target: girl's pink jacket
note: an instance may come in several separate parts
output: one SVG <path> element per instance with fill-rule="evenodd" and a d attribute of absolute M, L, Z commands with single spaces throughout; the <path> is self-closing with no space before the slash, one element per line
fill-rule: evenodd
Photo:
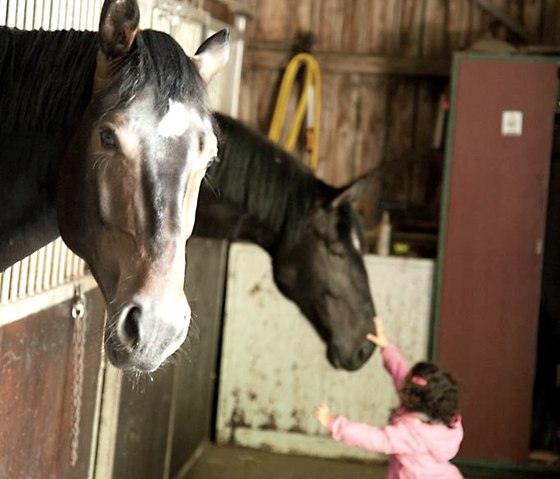
<path fill-rule="evenodd" d="M 421 420 L 416 414 L 400 410 L 394 416 L 390 424 L 384 428 L 378 428 L 367 424 L 354 422 L 342 416 L 334 416 L 328 424 L 328 429 L 334 439 L 350 445 L 389 455 L 388 479 L 459 479 L 463 477 L 457 468 L 449 462 L 457 453 L 463 437 L 463 431 L 460 416 L 451 428 L 441 424 L 430 424 Z M 408 366 L 395 345 L 388 345 L 382 352 L 384 366 L 391 375 L 396 388 L 400 388 L 409 370 Z"/>

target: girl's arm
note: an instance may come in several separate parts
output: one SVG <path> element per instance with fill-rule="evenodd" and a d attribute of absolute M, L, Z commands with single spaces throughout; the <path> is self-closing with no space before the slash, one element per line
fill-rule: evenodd
<path fill-rule="evenodd" d="M 390 374 L 397 389 L 399 389 L 409 371 L 409 367 L 397 348 L 389 340 L 385 334 L 383 325 L 379 317 L 374 317 L 373 322 L 376 330 L 376 334 L 367 334 L 366 338 L 381 348 L 382 352 L 383 362 L 386 369 Z"/>
<path fill-rule="evenodd" d="M 398 424 L 394 425 L 390 425 L 384 428 L 379 428 L 363 423 L 354 422 L 342 416 L 333 416 L 329 422 L 327 427 L 333 438 L 338 441 L 350 445 L 376 452 L 387 454 L 403 454 L 416 452 L 423 447 L 422 444 L 414 440 L 407 429 Z"/>
<path fill-rule="evenodd" d="M 382 349 L 382 357 L 384 366 L 391 376 L 396 389 L 400 389 L 408 372 L 409 372 L 410 368 L 398 349 L 395 345 L 391 344 Z"/>

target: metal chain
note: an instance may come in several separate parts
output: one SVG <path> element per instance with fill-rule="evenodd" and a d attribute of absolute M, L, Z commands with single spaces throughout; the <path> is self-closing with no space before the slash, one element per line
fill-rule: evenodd
<path fill-rule="evenodd" d="M 73 349 L 72 359 L 73 363 L 72 400 L 72 411 L 70 457 L 70 463 L 71 467 L 77 466 L 80 430 L 80 422 L 82 402 L 84 359 L 86 324 L 86 313 L 87 313 L 85 296 L 81 293 L 81 287 L 78 283 L 75 287 L 71 310 L 71 316 L 74 320 L 73 339 L 72 343 Z"/>

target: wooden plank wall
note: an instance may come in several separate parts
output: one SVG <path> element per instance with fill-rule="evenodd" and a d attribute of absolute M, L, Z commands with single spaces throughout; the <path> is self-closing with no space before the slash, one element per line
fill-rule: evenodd
<path fill-rule="evenodd" d="M 254 18 L 249 21 L 240 104 L 240 118 L 263 131 L 268 131 L 282 73 L 292 55 L 298 36 L 310 33 L 314 39 L 312 50 L 322 69 L 323 83 L 318 177 L 338 186 L 381 164 L 386 167 L 382 180 L 370 188 L 361 206 L 366 225 L 370 227 L 378 220 L 377 204 L 380 197 L 396 201 L 429 204 L 434 201 L 434 180 L 439 178 L 441 153 L 432 149 L 433 138 L 440 96 L 447 88 L 449 67 L 453 51 L 467 48 L 491 30 L 500 40 L 519 41 L 472 0 L 248 0 L 247 5 L 254 10 Z M 560 2 L 553 0 L 493 0 L 493 4 L 500 7 L 543 44 L 560 44 Z"/>

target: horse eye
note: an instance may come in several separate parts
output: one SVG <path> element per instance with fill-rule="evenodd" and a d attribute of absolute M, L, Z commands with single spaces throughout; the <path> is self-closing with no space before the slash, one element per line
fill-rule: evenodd
<path fill-rule="evenodd" d="M 117 147 L 117 142 L 116 138 L 114 134 L 110 129 L 106 128 L 101 128 L 100 131 L 100 140 L 103 147 L 107 149 L 116 149 Z"/>
<path fill-rule="evenodd" d="M 215 156 L 211 158 L 210 159 L 207 164 L 206 168 L 208 169 L 209 168 L 215 163 L 218 161 L 218 157 Z"/>

